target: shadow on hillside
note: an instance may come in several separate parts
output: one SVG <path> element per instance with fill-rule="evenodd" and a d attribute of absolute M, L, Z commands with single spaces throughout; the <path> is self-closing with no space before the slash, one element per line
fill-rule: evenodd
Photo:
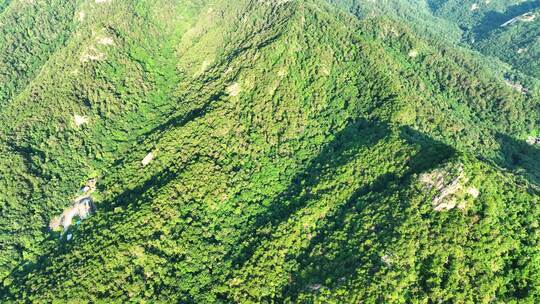
<path fill-rule="evenodd" d="M 338 284 L 356 273 L 359 268 L 363 268 L 371 273 L 377 272 L 385 263 L 382 257 L 387 249 L 400 235 L 398 229 L 407 216 L 405 211 L 410 207 L 409 199 L 403 189 L 411 189 L 416 181 L 412 178 L 417 174 L 437 168 L 455 155 L 456 151 L 450 147 L 409 128 L 405 127 L 399 130 L 401 138 L 406 140 L 411 145 L 418 146 L 418 152 L 409 160 L 408 169 L 403 175 L 385 174 L 378 177 L 376 181 L 369 185 L 355 190 L 346 202 L 325 219 L 326 225 L 319 230 L 316 237 L 312 239 L 309 246 L 297 259 L 301 272 L 293 274 L 293 283 L 282 290 L 282 297 L 295 299 L 299 293 L 316 284 Z M 329 250 L 340 248 L 328 255 L 318 253 L 330 239 L 339 240 L 337 246 L 332 246 Z M 372 256 L 366 256 L 360 251 L 368 239 L 371 247 L 377 247 Z M 366 220 L 372 220 L 373 227 L 370 231 L 366 231 L 359 236 L 358 232 L 366 229 Z M 377 223 L 376 217 L 384 219 Z"/>
<path fill-rule="evenodd" d="M 500 28 L 501 25 L 506 22 L 513 18 L 538 8 L 540 8 L 540 0 L 525 2 L 513 6 L 509 8 L 504 12 L 491 11 L 487 12 L 481 21 L 479 25 L 475 28 L 474 32 L 476 36 L 481 37 L 486 34 L 493 30 Z"/>
<path fill-rule="evenodd" d="M 215 102 L 222 98 L 224 94 L 222 91 L 220 94 L 216 94 L 211 96 L 205 103 L 191 110 L 187 113 L 183 115 L 170 117 L 167 121 L 142 134 L 141 137 L 143 139 L 155 134 L 160 134 L 170 129 L 175 128 L 182 127 L 188 123 L 198 118 L 203 116 L 211 109 L 211 105 Z"/>
<path fill-rule="evenodd" d="M 527 144 L 526 142 L 517 140 L 505 134 L 498 134 L 497 139 L 501 147 L 500 156 L 501 161 L 497 161 L 499 165 L 505 168 L 519 173 L 533 184 L 540 185 L 540 149 L 535 146 Z"/>
<path fill-rule="evenodd" d="M 385 125 L 372 123 L 365 121 L 358 121 L 351 124 L 338 134 L 336 134 L 335 138 L 323 148 L 319 154 L 308 164 L 306 169 L 295 176 L 286 190 L 273 199 L 268 205 L 264 207 L 264 211 L 258 213 L 251 225 L 249 231 L 256 231 L 262 227 L 269 225 L 276 226 L 280 223 L 287 220 L 290 216 L 298 210 L 304 207 L 307 202 L 318 198 L 317 194 L 310 193 L 310 189 L 317 185 L 321 180 L 346 165 L 353 160 L 358 150 L 364 148 L 373 146 L 382 139 L 390 135 L 391 129 Z M 251 238 L 248 245 L 231 257 L 235 265 L 241 265 L 249 260 L 264 236 L 260 235 L 254 237 L 245 235 L 238 243 L 244 243 L 248 237 Z"/>
<path fill-rule="evenodd" d="M 43 176 L 43 174 L 39 168 L 34 164 L 36 163 L 33 158 L 38 158 L 42 161 L 46 158 L 45 153 L 29 146 L 18 145 L 13 141 L 7 141 L 6 144 L 9 150 L 19 155 L 24 161 L 23 163 L 29 173 L 35 176 Z"/>
<path fill-rule="evenodd" d="M 397 129 L 383 123 L 377 123 L 360 120 L 353 123 L 337 134 L 306 167 L 301 173 L 297 174 L 285 191 L 260 208 L 263 209 L 251 223 L 241 228 L 239 239 L 235 240 L 236 247 L 227 249 L 222 258 L 232 262 L 235 266 L 240 267 L 253 258 L 253 254 L 261 244 L 272 236 L 259 231 L 267 227 L 274 228 L 288 220 L 311 201 L 315 200 L 323 193 L 314 194 L 308 191 L 326 179 L 331 179 L 340 169 L 345 168 L 355 161 L 363 150 L 371 148 L 390 136 L 398 135 L 411 145 L 416 146 L 418 151 L 407 163 L 408 170 L 402 177 L 383 173 L 373 182 L 359 187 L 349 199 L 335 207 L 328 216 L 319 234 L 311 240 L 310 246 L 296 260 L 306 272 L 294 274 L 294 281 L 283 290 L 283 294 L 294 296 L 309 284 L 316 282 L 335 281 L 354 273 L 361 264 L 358 247 L 350 246 L 346 239 L 333 258 L 311 256 L 310 252 L 317 246 L 322 244 L 335 233 L 344 230 L 352 234 L 356 229 L 345 229 L 345 218 L 352 212 L 386 212 L 387 220 L 376 227 L 376 240 L 382 246 L 391 240 L 400 221 L 401 211 L 409 206 L 406 199 L 400 201 L 398 206 L 391 206 L 393 210 L 387 210 L 384 200 L 388 196 L 398 194 L 399 190 L 411 183 L 411 176 L 438 166 L 454 155 L 455 151 L 449 147 L 435 141 L 420 133 L 408 128 Z M 114 204 L 110 202 L 102 205 L 100 212 L 107 220 L 93 220 L 93 225 L 86 225 L 80 238 L 100 240 L 95 249 L 97 251 L 103 250 L 102 246 L 106 246 L 111 235 L 107 234 L 111 222 L 125 220 L 122 213 L 117 214 L 113 211 L 115 207 L 132 205 L 135 209 L 140 206 L 135 202 L 149 201 L 164 187 L 176 178 L 179 172 L 166 169 L 151 177 L 135 188 L 126 190 L 117 196 Z M 45 273 L 53 258 L 60 256 L 73 249 L 77 245 L 70 243 L 50 246 L 52 250 L 34 263 L 23 265 L 14 271 L 10 278 L 15 283 L 24 285 L 25 278 L 34 271 Z M 50 277 L 52 287 L 60 283 L 61 277 L 55 275 Z M 373 266 L 380 262 L 380 257 L 371 257 Z M 311 265 L 323 265 L 324 267 L 312 270 Z M 0 292 L 7 294 L 5 289 L 0 288 Z M 127 235 L 117 235 L 121 240 Z M 201 240 L 203 247 L 205 241 Z"/>
<path fill-rule="evenodd" d="M 325 193 L 309 193 L 311 189 L 325 179 L 332 179 L 340 169 L 349 165 L 358 158 L 362 149 L 373 147 L 383 139 L 396 133 L 409 144 L 417 147 L 418 152 L 407 162 L 408 171 L 402 177 L 391 174 L 382 174 L 374 181 L 358 188 L 347 201 L 339 205 L 325 221 L 327 225 L 318 235 L 311 240 L 310 247 L 297 258 L 302 274 L 294 274 L 292 284 L 283 290 L 283 295 L 293 296 L 309 284 L 328 281 L 328 279 L 335 281 L 354 273 L 359 265 L 358 247 L 351 247 L 347 245 L 349 241 L 346 237 L 338 252 L 333 254 L 335 258 L 331 260 L 320 257 L 314 257 L 309 254 L 316 247 L 324 243 L 325 239 L 344 229 L 345 218 L 352 212 L 363 212 L 373 206 L 383 209 L 390 206 L 381 206 L 384 202 L 384 198 L 394 194 L 411 183 L 411 176 L 437 167 L 455 155 L 455 150 L 420 133 L 409 128 L 395 129 L 385 124 L 360 121 L 354 123 L 338 134 L 308 166 L 305 170 L 294 178 L 288 189 L 274 199 L 256 219 L 248 231 L 253 231 L 252 235 L 246 236 L 237 244 L 248 244 L 232 258 L 233 264 L 240 268 L 251 259 L 259 246 L 272 238 L 270 231 L 275 231 L 280 223 L 285 222 L 311 201 L 316 200 Z M 382 246 L 393 238 L 395 226 L 400 224 L 399 211 L 408 207 L 408 202 L 402 199 L 399 206 L 392 206 L 392 212 L 388 211 L 390 218 L 378 228 L 377 239 Z M 320 265 L 316 270 L 304 272 L 311 265 Z"/>

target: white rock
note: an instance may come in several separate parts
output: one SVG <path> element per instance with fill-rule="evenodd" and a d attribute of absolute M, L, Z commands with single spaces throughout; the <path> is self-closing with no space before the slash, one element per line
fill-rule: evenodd
<path fill-rule="evenodd" d="M 154 155 L 151 151 L 150 153 L 145 156 L 145 157 L 141 162 L 142 165 L 145 166 L 149 165 L 152 161 L 154 159 Z"/>
<path fill-rule="evenodd" d="M 79 127 L 83 125 L 88 123 L 89 121 L 89 119 L 87 117 L 75 114 L 73 118 L 74 122 L 77 127 Z"/>
<path fill-rule="evenodd" d="M 112 38 L 108 37 L 101 37 L 97 39 L 97 43 L 102 45 L 106 45 L 109 46 L 114 45 L 114 40 Z"/>
<path fill-rule="evenodd" d="M 85 19 L 86 15 L 85 11 L 81 11 L 80 12 L 79 11 L 77 15 L 77 19 L 79 22 L 83 22 Z"/>
<path fill-rule="evenodd" d="M 478 189 L 474 187 L 470 187 L 469 189 L 468 187 L 467 193 L 469 193 L 473 198 L 477 198 L 480 194 L 479 190 Z"/>
<path fill-rule="evenodd" d="M 229 95 L 234 97 L 239 95 L 241 88 L 239 84 L 238 83 L 234 83 L 227 88 L 227 92 Z"/>

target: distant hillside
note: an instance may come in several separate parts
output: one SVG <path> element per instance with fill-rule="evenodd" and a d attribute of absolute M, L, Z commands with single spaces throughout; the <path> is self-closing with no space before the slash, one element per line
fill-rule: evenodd
<path fill-rule="evenodd" d="M 528 15 L 518 15 L 517 19 L 509 19 L 517 21 L 503 27 L 501 26 L 497 29 L 491 31 L 476 44 L 476 47 L 485 54 L 491 55 L 497 57 L 529 75 L 540 79 L 540 9 L 530 11 Z"/>
<path fill-rule="evenodd" d="M 540 60 L 538 52 L 538 38 L 540 34 L 539 18 L 540 1 L 534 0 L 523 1 L 517 0 L 499 0 L 483 1 L 469 0 L 465 1 L 443 0 L 414 0 L 380 1 L 375 2 L 365 1 L 329 0 L 329 2 L 338 4 L 358 16 L 365 17 L 372 15 L 389 16 L 403 21 L 416 29 L 441 38 L 449 42 L 460 43 L 464 46 L 479 51 L 485 55 L 493 56 L 512 66 L 517 71 L 538 78 L 540 74 L 540 69 L 537 64 Z M 504 27 L 500 26 L 511 20 L 519 20 L 510 26 Z M 528 14 L 531 20 L 525 18 L 519 19 L 523 14 Z"/>

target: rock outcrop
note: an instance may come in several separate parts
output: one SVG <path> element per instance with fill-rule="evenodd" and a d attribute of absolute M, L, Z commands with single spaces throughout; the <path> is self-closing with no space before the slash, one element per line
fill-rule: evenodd
<path fill-rule="evenodd" d="M 421 183 L 425 185 L 427 191 L 434 194 L 431 202 L 434 210 L 438 212 L 447 211 L 451 210 L 457 207 L 463 210 L 466 206 L 465 195 L 468 194 L 474 198 L 477 198 L 480 194 L 479 190 L 473 186 L 466 187 L 468 180 L 465 175 L 462 163 L 458 165 L 452 164 L 447 165 L 447 166 L 422 174 L 419 179 Z"/>

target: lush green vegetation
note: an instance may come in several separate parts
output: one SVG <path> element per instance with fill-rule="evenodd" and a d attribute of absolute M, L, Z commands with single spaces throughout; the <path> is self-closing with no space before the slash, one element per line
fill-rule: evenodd
<path fill-rule="evenodd" d="M 453 21 L 465 30 L 464 40 L 468 41 L 473 47 L 479 50 L 484 54 L 494 56 L 510 64 L 515 68 L 531 76 L 540 78 L 540 69 L 538 62 L 540 49 L 538 39 L 540 32 L 539 20 L 540 12 L 540 1 L 535 0 L 525 1 L 511 1 L 505 0 L 484 2 L 470 1 L 455 1 L 446 0 L 442 1 L 432 1 L 432 6 L 436 15 L 444 18 Z M 525 13 L 531 13 L 535 15 L 534 21 L 518 21 L 505 27 L 500 26 Z"/>
<path fill-rule="evenodd" d="M 0 146 L 0 297 L 3 302 L 145 302 L 213 303 L 217 302 L 396 303 L 443 302 L 453 303 L 536 302 L 540 297 L 540 195 L 540 150 L 524 140 L 540 132 L 540 88 L 537 81 L 456 44 L 462 36 L 454 20 L 441 15 L 450 10 L 441 3 L 422 3 L 423 16 L 410 14 L 417 1 L 376 2 L 371 6 L 350 1 L 115 0 L 102 2 L 76 2 L 61 8 L 52 3 L 10 2 L 0 19 L 15 25 L 1 30 L 14 44 L 0 46 L 1 105 Z M 86 180 L 97 177 L 96 214 L 63 234 L 47 231 L 48 221 L 68 206 Z M 524 83 L 530 91 L 525 95 L 505 83 L 503 75 Z M 442 39 L 428 25 L 439 24 L 453 39 Z M 36 14 L 52 27 L 34 27 Z M 140 162 L 151 152 L 155 159 L 144 167 Z M 11 57 L 4 54 L 14 46 L 23 51 Z M 88 119 L 77 126 L 75 114 Z M 37 39 L 25 39 L 30 27 Z M 353 15 L 335 6 L 344 5 Z"/>
<path fill-rule="evenodd" d="M 426 1 L 418 0 L 380 1 L 373 3 L 368 1 L 332 0 L 329 1 L 338 4 L 358 16 L 363 18 L 376 15 L 381 16 L 390 16 L 408 24 L 416 30 L 437 37 L 442 37 L 445 41 L 457 44 L 480 51 L 485 55 L 493 56 L 512 66 L 516 70 L 527 75 L 538 78 L 540 71 L 538 65 L 538 36 L 540 35 L 539 16 L 540 1 L 536 0 L 521 1 L 517 0 L 492 0 L 488 1 L 466 0 L 430 0 Z M 517 22 L 505 27 L 500 27 L 510 20 L 527 13 L 533 13 L 536 18 L 532 21 Z"/>
<path fill-rule="evenodd" d="M 504 61 L 509 63 L 517 69 L 522 71 L 527 74 L 540 79 L 540 64 L 538 58 L 540 58 L 540 41 L 538 38 L 540 35 L 540 18 L 537 18 L 531 22 L 517 22 L 511 25 L 491 31 L 482 39 L 478 43 L 477 48 L 486 54 L 497 57 Z M 530 11 L 540 17 L 540 9 Z"/>

